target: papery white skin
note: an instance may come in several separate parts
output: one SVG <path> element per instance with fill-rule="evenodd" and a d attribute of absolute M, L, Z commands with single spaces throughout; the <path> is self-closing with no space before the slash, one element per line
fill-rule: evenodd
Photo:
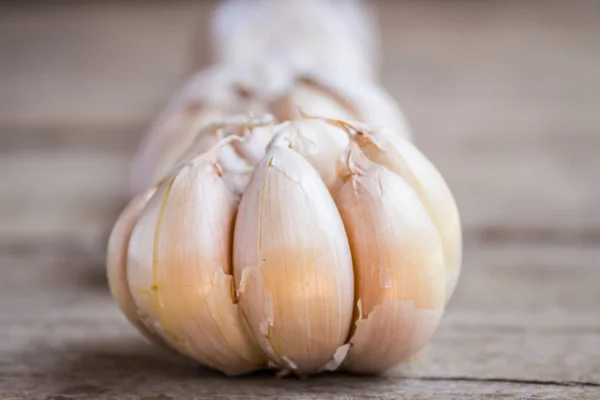
<path fill-rule="evenodd" d="M 368 80 L 376 78 L 380 61 L 380 39 L 376 19 L 372 9 L 357 1 L 352 0 L 344 1 L 310 0 L 292 1 L 270 0 L 229 0 L 220 3 L 213 16 L 212 37 L 216 61 L 231 64 L 256 64 L 270 58 L 284 59 L 297 68 L 319 70 L 331 75 L 343 75 L 354 80 Z"/>
<path fill-rule="evenodd" d="M 231 273 L 231 250 L 233 229 L 237 206 L 236 200 L 219 176 L 220 172 L 211 154 L 191 161 L 176 171 L 160 185 L 137 222 L 131 237 L 128 254 L 128 279 L 132 295 L 142 321 L 173 348 L 203 365 L 233 375 L 246 373 L 264 367 L 265 362 L 262 354 L 252 340 L 239 313 L 235 298 Z"/>
<path fill-rule="evenodd" d="M 351 255 L 342 221 L 331 197 L 319 176 L 306 160 L 291 149 L 273 146 L 259 165 L 241 201 L 236 221 L 234 240 L 234 272 L 239 304 L 256 340 L 271 362 L 280 369 L 300 374 L 315 373 L 327 368 L 339 347 L 344 345 L 351 323 L 354 281 Z"/>
<path fill-rule="evenodd" d="M 340 171 L 344 178 L 344 182 L 335 199 L 346 228 L 353 256 L 356 288 L 356 327 L 349 342 L 351 346 L 343 365 L 346 370 L 359 373 L 374 373 L 383 371 L 402 361 L 415 356 L 430 341 L 444 309 L 445 271 L 441 239 L 435 226 L 417 194 L 405 180 L 381 166 L 371 162 L 363 154 L 356 144 L 352 144 L 341 160 Z"/>
<path fill-rule="evenodd" d="M 354 123 L 356 133 L 352 138 L 361 148 L 367 158 L 383 166 L 402 177 L 414 190 L 427 210 L 436 226 L 442 240 L 444 251 L 444 261 L 446 268 L 446 303 L 451 297 L 457 284 L 462 262 L 462 235 L 461 224 L 457 206 L 453 196 L 445 180 L 431 162 L 412 144 L 385 128 L 374 128 Z"/>
<path fill-rule="evenodd" d="M 327 187 L 331 192 L 331 189 L 338 179 L 336 169 L 339 156 L 344 150 L 350 142 L 349 136 L 343 129 L 316 118 L 305 118 L 291 121 L 287 121 L 276 126 L 274 129 L 275 136 L 271 143 L 272 146 L 282 146 L 291 148 L 306 159 L 317 171 Z"/>
<path fill-rule="evenodd" d="M 112 296 L 127 319 L 145 338 L 161 347 L 167 347 L 166 343 L 154 332 L 144 325 L 140 319 L 129 286 L 127 278 L 127 266 L 128 248 L 132 232 L 144 208 L 155 192 L 156 188 L 152 188 L 144 192 L 133 198 L 120 215 L 113 228 L 108 242 L 107 259 L 107 276 L 109 286 Z"/>

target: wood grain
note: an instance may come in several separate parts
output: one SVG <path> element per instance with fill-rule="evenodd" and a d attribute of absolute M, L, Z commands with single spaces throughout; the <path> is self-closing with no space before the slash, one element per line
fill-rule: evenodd
<path fill-rule="evenodd" d="M 596 184 L 600 163 L 600 112 L 600 44 L 600 14 L 593 2 L 579 2 L 569 8 L 560 2 L 548 2 L 541 8 L 532 2 L 464 3 L 454 8 L 438 2 L 386 2 L 380 3 L 384 40 L 383 82 L 404 107 L 416 133 L 418 144 L 441 169 L 454 191 L 460 208 L 467 236 L 477 240 L 591 243 L 600 243 L 600 187 Z M 110 187 L 99 187 L 108 202 L 119 202 L 125 191 L 127 174 L 115 168 L 83 170 L 81 154 L 94 154 L 90 157 L 126 165 L 138 141 L 159 108 L 195 64 L 205 64 L 209 57 L 206 36 L 200 34 L 213 4 L 178 1 L 166 6 L 157 1 L 141 8 L 134 3 L 60 3 L 56 5 L 0 6 L 6 9 L 0 29 L 0 53 L 10 55 L 0 59 L 0 93 L 0 153 L 11 152 L 7 167 L 10 172 L 26 169 L 35 151 L 49 153 L 37 162 L 42 174 L 79 182 L 86 176 Z M 0 234 L 12 243 L 19 237 L 45 241 L 93 236 L 102 238 L 118 207 L 107 207 L 103 215 L 93 203 L 66 201 L 49 209 L 46 193 L 34 193 Z M 81 227 L 63 219 L 68 214 L 97 216 L 102 222 L 86 227 L 88 234 L 79 237 Z M 32 225 L 32 218 L 46 208 L 40 229 Z M 191 57 L 189 48 L 197 49 L 201 57 Z M 57 168 L 53 161 L 57 157 L 64 161 Z"/>
<path fill-rule="evenodd" d="M 0 396 L 34 389 L 38 384 L 46 393 L 67 394 L 84 397 L 92 389 L 100 399 L 116 393 L 143 395 L 164 394 L 173 398 L 185 398 L 193 393 L 180 389 L 185 387 L 201 398 L 219 393 L 225 398 L 234 398 L 246 390 L 257 398 L 261 396 L 300 398 L 321 395 L 341 398 L 362 393 L 375 397 L 392 398 L 403 394 L 416 395 L 421 392 L 427 398 L 452 398 L 460 393 L 478 398 L 498 392 L 510 397 L 529 392 L 564 396 L 600 393 L 600 319 L 597 312 L 600 294 L 591 288 L 600 280 L 600 270 L 595 263 L 600 255 L 600 250 L 592 248 L 575 250 L 570 247 L 522 247 L 511 245 L 470 250 L 466 261 L 464 279 L 429 350 L 418 360 L 390 371 L 381 377 L 350 379 L 342 374 L 301 381 L 293 379 L 276 380 L 266 373 L 239 380 L 226 379 L 160 352 L 145 342 L 122 317 L 107 293 L 102 269 L 87 257 L 3 257 L 0 262 L 0 338 L 0 353 L 5 361 L 0 366 Z M 534 296 L 526 290 L 537 286 Z M 518 276 L 520 286 L 515 284 L 514 276 Z M 335 384 L 336 390 L 325 388 Z"/>

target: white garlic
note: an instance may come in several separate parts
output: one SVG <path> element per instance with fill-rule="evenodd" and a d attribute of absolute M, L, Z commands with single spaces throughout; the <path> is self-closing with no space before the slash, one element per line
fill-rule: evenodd
<path fill-rule="evenodd" d="M 236 200 L 220 177 L 220 171 L 212 151 L 206 155 L 193 159 L 178 169 L 161 184 L 146 206 L 134 228 L 129 245 L 127 262 L 128 282 L 140 318 L 147 327 L 158 334 L 170 347 L 206 366 L 231 374 L 246 373 L 263 367 L 266 361 L 249 334 L 239 313 L 234 292 L 231 261 L 232 236 L 237 207 Z"/>
<path fill-rule="evenodd" d="M 357 318 L 350 341 L 351 346 L 343 366 L 346 370 L 362 373 L 370 373 L 383 371 L 403 360 L 407 360 L 414 356 L 428 343 L 436 328 L 444 308 L 445 273 L 441 239 L 434 224 L 416 192 L 405 180 L 383 167 L 368 160 L 354 142 L 342 159 L 340 173 L 344 175 L 344 183 L 335 199 L 346 228 L 354 261 Z"/>
<path fill-rule="evenodd" d="M 261 63 L 270 58 L 284 59 L 295 67 L 323 71 L 330 75 L 343 75 L 355 80 L 375 79 L 379 68 L 380 38 L 373 10 L 358 1 L 305 0 L 299 1 L 264 0 L 229 0 L 220 3 L 213 17 L 212 35 L 214 53 L 217 63 L 253 65 Z"/>
<path fill-rule="evenodd" d="M 254 337 L 271 362 L 280 369 L 302 374 L 316 373 L 329 367 L 339 347 L 343 346 L 350 328 L 354 286 L 351 255 L 341 218 L 324 184 L 310 164 L 294 151 L 283 147 L 273 146 L 258 167 L 241 201 L 235 227 L 234 246 L 234 273 L 239 302 Z"/>

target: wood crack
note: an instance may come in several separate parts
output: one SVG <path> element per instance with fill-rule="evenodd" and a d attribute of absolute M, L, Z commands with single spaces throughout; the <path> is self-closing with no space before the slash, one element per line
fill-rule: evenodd
<path fill-rule="evenodd" d="M 594 227 L 571 229 L 567 228 L 553 227 L 524 227 L 481 226 L 477 228 L 465 229 L 465 237 L 466 241 L 486 244 L 546 244 L 569 245 L 596 245 L 600 243 L 600 228 Z"/>
<path fill-rule="evenodd" d="M 575 387 L 573 386 L 586 387 L 600 387 L 600 382 L 570 380 L 562 381 L 553 380 L 531 379 L 499 378 L 482 378 L 465 376 L 449 377 L 440 377 L 432 376 L 430 377 L 411 377 L 411 379 L 426 381 L 443 381 L 470 382 L 487 382 L 500 383 L 523 384 L 535 385 L 552 386 Z"/>

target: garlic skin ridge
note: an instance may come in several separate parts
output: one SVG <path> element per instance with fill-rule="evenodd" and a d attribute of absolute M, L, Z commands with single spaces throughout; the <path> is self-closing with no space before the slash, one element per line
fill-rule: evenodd
<path fill-rule="evenodd" d="M 273 365 L 282 370 L 301 375 L 316 373 L 330 367 L 340 347 L 344 346 L 351 323 L 354 285 L 351 254 L 343 224 L 335 205 L 324 184 L 310 164 L 294 151 L 285 147 L 273 146 L 259 165 L 241 201 L 235 225 L 234 244 L 234 274 L 239 303 L 254 337 Z"/>
<path fill-rule="evenodd" d="M 231 272 L 231 251 L 233 227 L 237 205 L 235 198 L 221 179 L 218 165 L 209 156 L 196 158 L 176 171 L 161 184 L 146 206 L 132 232 L 128 254 L 128 283 L 142 322 L 151 330 L 156 332 L 170 347 L 205 366 L 233 375 L 244 374 L 264 367 L 266 362 L 262 354 L 253 341 L 239 312 L 235 297 Z"/>

